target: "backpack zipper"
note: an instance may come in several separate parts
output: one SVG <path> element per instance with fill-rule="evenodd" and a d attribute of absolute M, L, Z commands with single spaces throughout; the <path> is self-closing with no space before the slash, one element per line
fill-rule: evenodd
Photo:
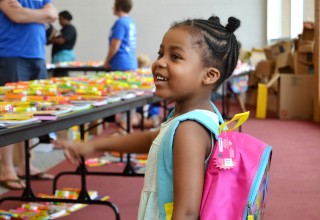
<path fill-rule="evenodd" d="M 257 171 L 257 175 L 255 177 L 249 193 L 247 207 L 245 207 L 244 215 L 243 219 L 252 220 L 254 219 L 254 216 L 251 209 L 257 194 L 264 172 L 263 172 L 268 164 L 269 160 L 269 157 L 272 149 L 271 146 L 268 146 L 264 151 L 263 153 L 261 162 Z M 248 210 L 252 214 L 250 217 L 248 214 Z"/>
<path fill-rule="evenodd" d="M 250 202 L 248 202 L 247 211 L 248 211 L 248 215 L 247 220 L 254 220 L 254 216 L 252 212 L 252 203 Z"/>

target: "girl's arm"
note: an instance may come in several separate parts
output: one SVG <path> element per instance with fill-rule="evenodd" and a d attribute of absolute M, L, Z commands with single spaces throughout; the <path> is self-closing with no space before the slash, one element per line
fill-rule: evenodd
<path fill-rule="evenodd" d="M 198 123 L 193 121 L 186 121 L 181 123 L 177 129 L 174 140 L 173 150 L 173 154 L 174 169 L 173 173 L 174 177 L 174 206 L 172 218 L 174 220 L 191 220 L 199 219 L 200 208 L 203 189 L 205 173 L 205 160 L 207 155 L 209 155 L 211 148 L 211 137 L 209 132 L 202 126 Z"/>
<path fill-rule="evenodd" d="M 80 142 L 65 140 L 58 140 L 54 142 L 54 143 L 57 148 L 61 148 L 65 149 L 65 155 L 69 161 L 79 166 L 80 157 L 86 155 L 96 152 L 103 151 L 115 151 L 133 153 L 148 153 L 150 147 L 154 139 L 158 135 L 159 131 L 146 131 L 144 132 L 140 132 L 126 135 L 122 136 L 116 136 L 98 137 L 86 142 Z"/>

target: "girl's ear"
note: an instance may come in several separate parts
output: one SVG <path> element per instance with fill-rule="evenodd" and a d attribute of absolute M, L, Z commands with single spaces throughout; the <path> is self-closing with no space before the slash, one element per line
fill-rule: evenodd
<path fill-rule="evenodd" d="M 218 69 L 211 67 L 209 67 L 206 72 L 203 79 L 203 83 L 206 85 L 214 84 L 220 77 L 220 71 Z"/>

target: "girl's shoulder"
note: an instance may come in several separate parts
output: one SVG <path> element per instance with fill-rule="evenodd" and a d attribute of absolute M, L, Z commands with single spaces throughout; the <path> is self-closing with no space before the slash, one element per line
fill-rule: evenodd
<path fill-rule="evenodd" d="M 219 124 L 219 120 L 218 116 L 215 112 L 207 110 L 201 109 L 196 109 L 191 111 L 190 111 L 179 116 L 176 118 L 180 121 L 191 120 L 199 121 L 198 122 L 207 124 L 208 123 L 212 123 Z"/>
<path fill-rule="evenodd" d="M 178 126 L 180 127 L 182 123 L 190 129 L 187 133 L 192 134 L 193 127 L 198 127 L 198 123 L 199 124 L 203 127 L 204 127 L 216 136 L 218 136 L 219 126 L 219 119 L 217 114 L 212 111 L 205 110 L 199 109 L 195 109 L 197 110 L 194 110 L 178 116 L 177 117 L 173 117 L 173 113 L 172 115 L 171 113 L 167 121 L 163 123 L 163 126 L 168 127 L 170 127 L 167 130 L 171 133 L 175 131 Z"/>

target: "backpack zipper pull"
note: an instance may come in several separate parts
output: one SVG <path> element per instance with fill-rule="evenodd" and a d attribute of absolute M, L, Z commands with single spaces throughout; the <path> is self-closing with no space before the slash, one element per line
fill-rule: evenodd
<path fill-rule="evenodd" d="M 252 205 L 250 201 L 248 204 L 248 208 L 247 206 L 248 210 L 248 213 L 247 220 L 254 220 L 254 216 L 252 212 L 252 208 L 251 210 Z"/>

